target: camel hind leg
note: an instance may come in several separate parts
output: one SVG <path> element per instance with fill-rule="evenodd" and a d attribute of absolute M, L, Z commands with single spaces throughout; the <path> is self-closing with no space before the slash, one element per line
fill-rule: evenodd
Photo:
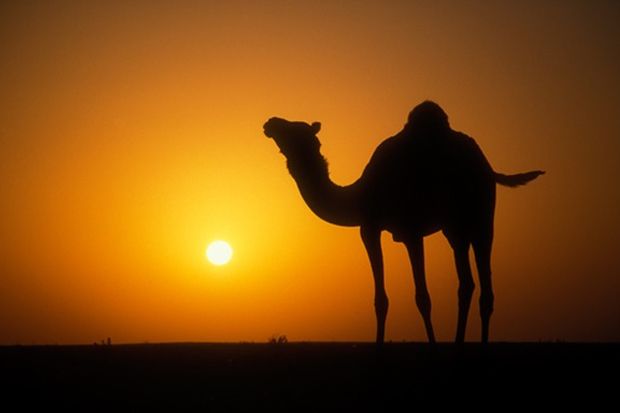
<path fill-rule="evenodd" d="M 472 275 L 470 263 L 469 259 L 470 239 L 467 233 L 461 229 L 456 229 L 453 227 L 443 231 L 453 251 L 459 284 L 458 291 L 458 311 L 457 326 L 455 340 L 455 344 L 463 344 L 465 340 L 467 321 L 473 293 L 475 286 Z"/>
<path fill-rule="evenodd" d="M 474 242 L 474 251 L 480 286 L 481 291 L 479 301 L 480 313 L 482 326 L 481 333 L 481 340 L 484 344 L 488 343 L 490 319 L 493 311 L 494 303 L 494 297 L 491 276 L 491 261 L 492 239 L 492 232 L 490 235 Z"/>

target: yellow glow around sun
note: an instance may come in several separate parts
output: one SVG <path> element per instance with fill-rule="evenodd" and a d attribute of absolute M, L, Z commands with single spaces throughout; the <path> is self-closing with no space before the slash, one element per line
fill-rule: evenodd
<path fill-rule="evenodd" d="M 219 266 L 227 264 L 231 260 L 233 252 L 232 247 L 225 241 L 219 240 L 211 242 L 207 248 L 206 253 L 207 259 L 213 264 Z"/>

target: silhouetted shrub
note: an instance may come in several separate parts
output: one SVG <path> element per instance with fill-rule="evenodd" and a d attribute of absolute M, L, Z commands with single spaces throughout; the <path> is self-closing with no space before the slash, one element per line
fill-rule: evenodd
<path fill-rule="evenodd" d="M 288 343 L 288 340 L 286 335 L 273 335 L 268 339 L 268 343 L 271 344 L 284 344 Z"/>

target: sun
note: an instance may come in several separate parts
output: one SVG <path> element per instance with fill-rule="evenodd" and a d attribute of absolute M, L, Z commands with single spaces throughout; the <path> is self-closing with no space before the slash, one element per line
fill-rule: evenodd
<path fill-rule="evenodd" d="M 213 264 L 219 266 L 227 264 L 231 260 L 233 253 L 232 247 L 226 241 L 220 240 L 216 240 L 209 244 L 206 250 L 206 256 L 209 261 Z"/>

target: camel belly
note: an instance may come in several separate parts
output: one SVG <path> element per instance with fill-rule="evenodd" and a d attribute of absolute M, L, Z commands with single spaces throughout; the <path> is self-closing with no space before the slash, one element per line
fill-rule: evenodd
<path fill-rule="evenodd" d="M 492 215 L 495 186 L 494 180 L 485 173 L 473 174 L 455 167 L 444 170 L 426 165 L 418 166 L 414 165 L 410 166 L 413 173 L 394 173 L 381 177 L 364 193 L 367 217 L 385 230 L 391 233 L 395 241 L 402 242 L 415 237 L 422 237 L 442 230 L 457 231 L 465 234 L 485 216 Z"/>
<path fill-rule="evenodd" d="M 462 196 L 447 196 L 443 194 L 426 192 L 423 197 L 394 199 L 390 202 L 384 203 L 378 211 L 376 222 L 380 223 L 381 228 L 391 233 L 395 242 L 404 242 L 408 239 L 423 237 L 444 230 L 455 230 L 461 233 L 468 233 L 471 227 L 475 227 L 488 213 L 492 214 L 492 206 L 486 198 L 472 193 L 458 194 Z"/>
<path fill-rule="evenodd" d="M 405 242 L 409 239 L 417 238 L 426 236 L 442 230 L 442 222 L 443 220 L 435 216 L 430 217 L 419 217 L 423 218 L 416 222 L 405 220 L 398 222 L 388 223 L 385 225 L 385 229 L 392 234 L 392 237 L 395 242 Z"/>

